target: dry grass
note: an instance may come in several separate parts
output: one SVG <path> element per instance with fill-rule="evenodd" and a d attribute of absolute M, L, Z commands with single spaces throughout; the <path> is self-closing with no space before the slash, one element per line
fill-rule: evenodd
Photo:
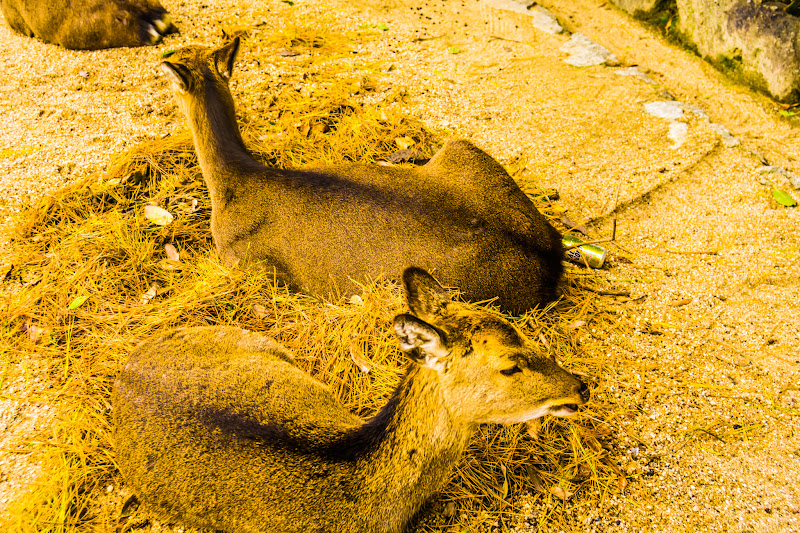
<path fill-rule="evenodd" d="M 106 531 L 116 529 L 126 514 L 110 434 L 110 387 L 128 352 L 141 339 L 169 327 L 211 324 L 237 325 L 273 336 L 292 350 L 303 367 L 333 388 L 348 407 L 365 416 L 377 410 L 396 383 L 404 365 L 389 327 L 393 316 L 404 308 L 398 287 L 378 280 L 364 286 L 360 301 L 327 302 L 287 292 L 262 273 L 222 267 L 213 248 L 208 231 L 210 204 L 187 133 L 146 143 L 117 159 L 102 179 L 83 182 L 46 198 L 26 211 L 15 246 L 18 258 L 5 282 L 16 286 L 0 319 L 0 330 L 10 366 L 34 359 L 45 361 L 50 387 L 37 393 L 37 400 L 55 407 L 56 422 L 17 451 L 34 453 L 44 466 L 39 482 L 12 507 L 15 531 Z M 572 370 L 587 375 L 595 399 L 575 420 L 546 419 L 534 437 L 522 426 L 480 428 L 447 487 L 417 527 L 421 531 L 467 531 L 504 530 L 517 519 L 516 497 L 524 491 L 533 492 L 539 525 L 545 529 L 583 530 L 580 509 L 599 506 L 608 493 L 624 489 L 625 479 L 603 446 L 621 413 L 605 401 L 604 354 L 581 351 L 580 339 L 590 324 L 596 336 L 629 327 L 604 311 L 597 295 L 585 287 L 599 281 L 593 274 L 570 274 L 563 299 L 553 307 L 510 318 Z M 307 89 L 262 84 L 262 99 L 240 98 L 245 139 L 260 159 L 279 166 L 377 160 L 409 142 L 424 154 L 432 154 L 439 139 L 401 111 L 402 92 L 375 92 L 377 70 L 369 66 L 336 63 L 343 46 L 364 36 L 338 36 L 324 30 L 295 27 L 275 36 L 251 37 L 243 54 L 275 54 L 278 49 L 297 48 L 301 55 L 285 58 L 289 71 L 306 72 Z M 176 217 L 168 226 L 155 226 L 142 215 L 146 204 L 158 204 Z M 170 243 L 181 253 L 179 262 L 167 262 L 164 247 Z M 373 370 L 364 374 L 352 358 L 367 358 Z"/>

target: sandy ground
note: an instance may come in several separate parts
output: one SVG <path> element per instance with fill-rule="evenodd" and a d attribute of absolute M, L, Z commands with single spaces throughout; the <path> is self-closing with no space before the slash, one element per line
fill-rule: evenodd
<path fill-rule="evenodd" d="M 600 0 L 542 1 L 570 31 L 583 33 L 612 50 L 622 65 L 578 68 L 567 65 L 560 48 L 570 36 L 545 34 L 533 27 L 529 16 L 500 11 L 476 0 L 414 2 L 369 0 L 357 9 L 350 3 L 298 4 L 298 8 L 346 29 L 381 22 L 389 26 L 386 36 L 358 52 L 393 65 L 390 83 L 407 89 L 414 109 L 429 125 L 472 140 L 505 164 L 526 165 L 522 177 L 556 189 L 571 220 L 586 223 L 593 237 L 608 236 L 616 219 L 618 245 L 609 245 L 612 256 L 605 274 L 615 288 L 629 293 L 611 305 L 618 313 L 634 317 L 642 325 L 633 335 L 620 338 L 593 337 L 590 323 L 581 342 L 584 349 L 607 352 L 613 400 L 629 411 L 615 443 L 628 459 L 622 466 L 634 478 L 622 494 L 608 498 L 600 508 L 585 512 L 587 531 L 800 531 L 800 314 L 797 296 L 800 283 L 800 208 L 786 209 L 775 204 L 757 169 L 767 163 L 800 172 L 800 131 L 781 119 L 769 101 L 727 81 L 698 59 L 664 41 Z M 155 67 L 161 51 L 187 43 L 217 44 L 221 26 L 236 21 L 270 31 L 270 11 L 291 8 L 279 2 L 245 3 L 223 0 L 211 3 L 164 1 L 182 32 L 157 48 L 72 52 L 18 36 L 0 24 L 0 213 L 8 219 L 18 202 L 28 202 L 63 184 L 103 170 L 111 155 L 146 139 L 157 138 L 179 127 L 165 84 Z M 25 403 L 34 382 L 21 378 L 3 380 L 0 449 L 8 450 L 30 430 L 47 426 L 47 407 Z M 36 466 L 23 454 L 0 453 L 0 511 L 35 478 Z M 696 106 L 677 120 L 688 125 L 686 141 L 677 149 L 669 137 L 670 121 L 647 114 L 644 104 L 673 99 Z M 234 78 L 234 94 L 265 71 L 246 59 Z M 617 72 L 636 64 L 655 84 Z M 726 127 L 741 143 L 727 146 L 715 123 Z M 519 511 L 533 524 L 537 511 L 522 502 Z M 766 177 L 785 190 L 791 190 L 785 179 L 773 173 Z M 36 361 L 10 375 L 35 375 Z"/>

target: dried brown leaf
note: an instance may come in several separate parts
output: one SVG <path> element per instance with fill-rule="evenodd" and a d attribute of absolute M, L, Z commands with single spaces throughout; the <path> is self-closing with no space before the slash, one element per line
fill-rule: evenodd
<path fill-rule="evenodd" d="M 416 143 L 411 137 L 406 136 L 402 136 L 395 138 L 395 143 L 400 150 L 408 149 Z"/>
<path fill-rule="evenodd" d="M 253 304 L 251 309 L 253 314 L 256 318 L 263 319 L 267 317 L 268 315 L 266 308 L 260 304 Z"/>
<path fill-rule="evenodd" d="M 164 248 L 165 248 L 165 252 L 168 259 L 175 262 L 180 262 L 180 258 L 179 253 L 175 247 L 171 244 L 166 244 Z"/>
<path fill-rule="evenodd" d="M 154 283 L 147 292 L 143 294 L 140 300 L 142 304 L 146 304 L 150 302 L 158 294 L 158 290 L 161 286 L 157 283 Z"/>
<path fill-rule="evenodd" d="M 372 368 L 372 364 L 370 360 L 364 356 L 362 351 L 360 347 L 356 344 L 350 344 L 350 356 L 354 363 L 358 366 L 361 371 L 365 373 L 369 373 Z"/>
<path fill-rule="evenodd" d="M 173 215 L 164 209 L 155 205 L 146 205 L 144 208 L 144 217 L 156 225 L 165 226 L 171 223 L 174 219 Z"/>
<path fill-rule="evenodd" d="M 537 441 L 539 441 L 542 424 L 541 419 L 537 418 L 526 422 L 526 427 L 528 435 L 532 438 Z"/>
<path fill-rule="evenodd" d="M 165 259 L 159 262 L 159 267 L 165 270 L 170 270 L 170 271 L 183 269 L 186 265 L 180 261 L 176 261 L 168 259 Z"/>
<path fill-rule="evenodd" d="M 564 501 L 569 499 L 574 493 L 563 488 L 558 486 L 554 486 L 550 488 L 550 493 Z"/>

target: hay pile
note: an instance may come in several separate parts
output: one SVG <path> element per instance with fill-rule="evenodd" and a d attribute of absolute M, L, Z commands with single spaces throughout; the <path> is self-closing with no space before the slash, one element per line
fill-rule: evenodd
<path fill-rule="evenodd" d="M 376 411 L 394 387 L 406 364 L 390 331 L 391 318 L 404 309 L 399 287 L 379 279 L 365 286 L 360 298 L 330 302 L 288 292 L 263 273 L 223 267 L 211 243 L 209 229 L 210 205 L 188 132 L 168 138 L 150 141 L 117 158 L 101 178 L 80 183 L 45 198 L 25 212 L 15 244 L 17 258 L 4 283 L 15 286 L 2 317 L 4 343 L 12 365 L 41 360 L 48 372 L 40 398 L 57 410 L 57 423 L 19 451 L 36 453 L 44 465 L 41 479 L 13 506 L 14 528 L 20 531 L 83 531 L 139 528 L 144 522 L 128 519 L 132 507 L 116 470 L 110 430 L 110 390 L 127 354 L 140 339 L 174 326 L 237 325 L 275 337 L 293 352 L 301 366 L 332 387 L 346 405 L 364 417 Z M 540 427 L 481 427 L 442 495 L 424 515 L 418 531 L 503 531 L 518 521 L 517 495 L 531 491 L 535 508 L 529 511 L 539 528 L 582 529 L 580 508 L 596 508 L 610 492 L 619 492 L 627 482 L 606 449 L 618 413 L 605 402 L 604 355 L 582 352 L 579 343 L 589 323 L 597 336 L 621 326 L 588 287 L 601 281 L 594 274 L 569 274 L 563 299 L 553 307 L 512 318 L 531 338 L 592 384 L 593 401 L 575 420 L 545 419 Z M 244 139 L 256 156 L 267 163 L 280 166 L 379 160 L 409 146 L 429 157 L 444 140 L 402 111 L 403 91 L 375 92 L 381 69 L 340 60 L 349 45 L 371 37 L 370 31 L 340 36 L 324 29 L 288 26 L 277 35 L 254 35 L 244 43 L 243 56 L 281 58 L 298 83 L 261 83 L 259 98 L 238 97 Z M 157 205 L 175 216 L 170 225 L 158 226 L 144 216 L 145 205 Z M 178 257 L 165 249 L 172 245 Z"/>

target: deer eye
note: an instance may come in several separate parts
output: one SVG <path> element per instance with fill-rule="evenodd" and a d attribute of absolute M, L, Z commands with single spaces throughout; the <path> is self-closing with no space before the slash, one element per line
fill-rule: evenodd
<path fill-rule="evenodd" d="M 517 373 L 522 371 L 520 367 L 516 365 L 515 364 L 512 368 L 500 370 L 500 373 L 507 376 L 510 376 Z"/>

